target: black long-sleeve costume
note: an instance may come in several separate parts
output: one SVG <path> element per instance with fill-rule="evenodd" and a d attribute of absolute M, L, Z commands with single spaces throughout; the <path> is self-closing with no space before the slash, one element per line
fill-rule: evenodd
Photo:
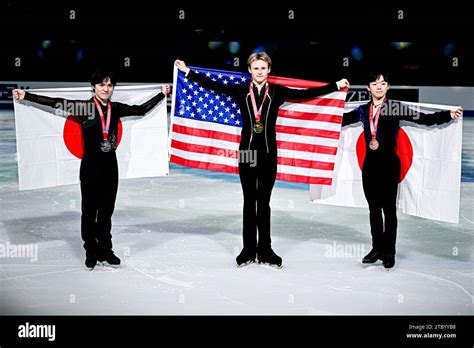
<path fill-rule="evenodd" d="M 111 220 L 114 210 L 118 184 L 118 170 L 115 150 L 118 137 L 118 122 L 121 117 L 145 115 L 166 96 L 161 92 L 143 104 L 139 105 L 129 105 L 117 102 L 111 102 L 111 118 L 108 136 L 108 140 L 112 143 L 112 152 L 102 152 L 99 145 L 103 140 L 102 126 L 100 118 L 92 98 L 88 100 L 69 100 L 61 98 L 51 98 L 26 92 L 24 100 L 48 106 L 56 109 L 75 110 L 81 125 L 84 143 L 84 155 L 81 161 L 80 171 L 81 193 L 82 198 L 81 207 L 82 211 L 81 222 L 81 234 L 86 252 L 92 254 L 105 254 L 112 249 Z M 107 112 L 107 106 L 99 103 L 106 118 Z"/>
<path fill-rule="evenodd" d="M 369 111 L 372 103 L 363 105 L 344 115 L 342 126 L 362 122 L 364 130 L 364 136 L 366 144 L 366 155 L 362 169 L 362 180 L 365 197 L 368 201 L 372 240 L 372 245 L 374 249 L 387 253 L 395 254 L 397 226 L 396 201 L 401 164 L 396 151 L 397 138 L 400 126 L 400 121 L 408 121 L 427 126 L 438 125 L 451 121 L 450 111 L 443 111 L 431 114 L 426 114 L 408 109 L 398 102 L 387 100 L 383 105 L 381 110 L 377 129 L 376 138 L 380 144 L 378 150 L 371 150 L 368 145 L 372 137 L 370 128 Z M 382 210 L 385 217 L 385 230 L 382 214 Z"/>
<path fill-rule="evenodd" d="M 235 98 L 240 107 L 242 122 L 241 140 L 238 150 L 256 150 L 256 166 L 239 161 L 239 174 L 244 196 L 243 219 L 243 240 L 244 248 L 251 250 L 256 250 L 257 244 L 259 249 L 271 248 L 270 227 L 270 220 L 271 214 L 270 203 L 271 193 L 275 182 L 277 171 L 277 156 L 276 123 L 279 108 L 286 100 L 300 100 L 312 98 L 338 90 L 336 82 L 324 86 L 306 89 L 292 89 L 279 85 L 269 84 L 269 90 L 262 109 L 260 122 L 264 125 L 264 131 L 256 134 L 253 129 L 256 122 L 249 89 L 249 84 L 231 85 L 223 85 L 190 70 L 187 77 L 208 89 L 215 90 Z M 259 109 L 263 99 L 265 88 L 263 86 L 259 94 L 257 87 L 253 86 L 257 107 Z M 257 228 L 258 230 L 258 244 L 257 242 Z"/>

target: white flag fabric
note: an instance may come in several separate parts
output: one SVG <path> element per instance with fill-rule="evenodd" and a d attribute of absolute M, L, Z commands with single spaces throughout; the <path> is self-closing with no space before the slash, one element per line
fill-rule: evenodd
<path fill-rule="evenodd" d="M 400 123 L 401 129 L 398 136 L 398 152 L 402 163 L 401 178 L 398 190 L 397 207 L 401 212 L 420 217 L 435 220 L 454 223 L 459 223 L 461 170 L 462 134 L 462 118 L 443 125 L 431 126 L 426 126 L 404 121 Z M 332 186 L 310 185 L 310 202 L 353 207 L 368 207 L 364 194 L 362 184 L 361 167 L 365 150 L 363 152 L 365 141 L 362 135 L 363 131 L 361 123 L 342 128 L 336 159 L 333 182 Z M 418 103 L 400 102 L 405 105 L 416 108 L 425 113 L 431 113 L 442 110 L 454 110 L 455 106 Z M 359 105 L 367 103 L 363 102 L 346 103 L 345 112 L 349 112 Z"/>
<path fill-rule="evenodd" d="M 80 156 L 79 154 L 81 134 L 76 131 L 81 128 L 65 114 L 61 115 L 48 107 L 26 101 L 14 101 L 17 149 L 19 186 L 20 190 L 24 190 L 72 184 L 79 183 Z M 119 179 L 163 176 L 169 174 L 167 141 L 167 115 L 165 98 L 146 115 L 138 117 L 122 117 L 119 123 L 120 142 L 116 150 L 118 160 L 119 174 Z M 161 91 L 161 85 L 143 85 L 139 86 L 119 86 L 114 89 L 112 100 L 132 105 L 144 103 Z M 81 100 L 86 100 L 92 97 L 91 88 L 35 89 L 28 92 L 51 97 Z M 77 133 L 72 134 L 71 129 Z"/>

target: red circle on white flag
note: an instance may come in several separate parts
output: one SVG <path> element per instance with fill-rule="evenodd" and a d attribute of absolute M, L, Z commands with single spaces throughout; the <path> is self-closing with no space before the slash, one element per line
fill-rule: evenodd
<path fill-rule="evenodd" d="M 63 132 L 63 136 L 64 142 L 67 148 L 71 154 L 80 159 L 82 159 L 84 152 L 84 145 L 81 125 L 80 120 L 78 116 L 69 116 L 66 121 L 64 127 Z M 117 148 L 121 142 L 122 134 L 122 124 L 120 119 L 118 122 L 118 131 Z"/>
<path fill-rule="evenodd" d="M 397 140 L 396 152 L 399 157 L 401 162 L 401 166 L 399 182 L 403 181 L 411 166 L 413 161 L 413 147 L 409 138 L 405 131 L 400 127 Z M 362 171 L 362 168 L 366 153 L 366 144 L 363 131 L 359 137 L 356 144 L 356 150 L 358 162 L 360 168 Z"/>

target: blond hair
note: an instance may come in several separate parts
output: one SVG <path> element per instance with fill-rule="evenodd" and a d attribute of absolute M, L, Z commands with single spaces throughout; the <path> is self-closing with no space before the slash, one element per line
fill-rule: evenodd
<path fill-rule="evenodd" d="M 268 63 L 268 67 L 270 68 L 272 64 L 272 61 L 268 54 L 265 52 L 255 52 L 257 53 L 252 53 L 249 57 L 247 61 L 248 66 L 250 67 L 253 62 L 259 60 L 261 60 Z"/>

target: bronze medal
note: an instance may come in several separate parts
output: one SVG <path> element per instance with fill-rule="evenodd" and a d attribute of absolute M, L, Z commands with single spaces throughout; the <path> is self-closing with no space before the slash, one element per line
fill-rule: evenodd
<path fill-rule="evenodd" d="M 379 142 L 374 138 L 373 137 L 369 143 L 369 148 L 372 150 L 377 150 L 379 146 Z"/>

